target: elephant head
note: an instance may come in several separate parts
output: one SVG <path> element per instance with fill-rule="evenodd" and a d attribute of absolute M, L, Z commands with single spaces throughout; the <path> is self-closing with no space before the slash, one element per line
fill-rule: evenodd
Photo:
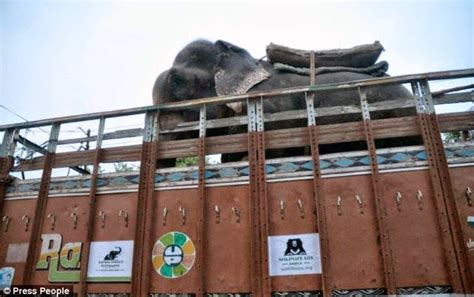
<path fill-rule="evenodd" d="M 193 99 L 217 96 L 243 94 L 259 83 L 269 78 L 270 74 L 259 61 L 255 60 L 246 50 L 225 41 L 219 40 L 214 43 L 203 40 L 197 40 L 187 45 L 176 57 L 171 68 L 161 73 L 156 80 L 153 90 L 153 104 L 167 103 Z M 242 113 L 242 103 L 232 103 L 227 106 L 237 113 Z M 211 109 L 210 117 L 219 116 L 226 112 L 220 108 Z M 188 120 L 189 115 L 184 117 Z"/>

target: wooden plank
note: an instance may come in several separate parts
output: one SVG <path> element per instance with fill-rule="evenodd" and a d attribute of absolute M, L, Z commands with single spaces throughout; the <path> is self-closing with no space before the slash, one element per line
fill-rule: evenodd
<path fill-rule="evenodd" d="M 374 103 L 369 107 L 371 112 L 415 107 L 412 98 L 401 99 L 385 101 Z M 334 106 L 330 107 L 317 108 L 317 118 L 334 116 L 334 118 L 342 114 L 359 114 L 361 111 L 359 106 Z M 264 114 L 264 123 L 297 119 L 306 119 L 306 110 L 293 110 L 276 113 Z M 208 129 L 228 127 L 247 124 L 247 116 L 238 116 L 229 118 L 215 119 L 207 120 L 206 125 Z M 447 104 L 465 102 L 470 102 L 474 101 L 474 92 L 463 92 L 461 93 L 449 94 L 436 97 L 434 101 L 437 104 Z M 120 130 L 104 134 L 104 140 L 119 139 L 135 137 L 139 137 L 143 135 L 143 129 L 139 128 Z M 162 130 L 159 134 L 165 134 L 190 131 L 197 131 L 199 128 L 199 121 L 193 121 L 191 122 L 185 122 L 178 124 L 177 128 L 170 130 Z M 69 139 L 58 141 L 58 145 L 71 144 L 92 141 L 96 141 L 97 136 Z M 332 121 L 329 117 L 326 121 Z"/>
<path fill-rule="evenodd" d="M 372 121 L 374 135 L 377 139 L 410 136 L 418 135 L 417 117 L 413 116 Z M 364 128 L 362 122 L 353 122 L 351 123 L 324 125 L 320 126 L 319 137 L 319 144 L 350 142 L 364 140 Z M 300 147 L 309 145 L 309 139 L 306 127 L 269 131 L 265 132 L 266 149 Z M 207 154 L 213 154 L 243 152 L 247 151 L 247 134 L 236 134 L 231 137 L 227 136 L 208 137 L 206 143 Z M 198 142 L 196 138 L 187 140 L 165 141 L 158 143 L 158 159 L 193 156 L 197 156 L 198 150 Z M 444 132 L 474 129 L 474 112 L 462 112 L 453 114 L 444 114 L 437 116 L 441 131 Z M 141 145 L 123 147 L 103 149 L 103 163 L 132 161 L 140 161 Z M 56 156 L 55 168 L 93 164 L 94 156 L 94 151 L 59 153 Z M 38 157 L 31 160 L 24 160 L 12 171 L 25 171 L 41 169 L 45 157 Z"/>

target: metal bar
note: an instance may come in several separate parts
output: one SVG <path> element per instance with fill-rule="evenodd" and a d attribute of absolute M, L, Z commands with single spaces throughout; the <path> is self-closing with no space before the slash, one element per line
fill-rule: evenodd
<path fill-rule="evenodd" d="M 381 111 L 406 108 L 414 107 L 413 97 L 408 98 L 403 98 L 378 102 L 374 103 L 369 106 L 370 111 Z M 359 114 L 361 111 L 359 106 L 351 105 L 345 106 L 335 106 L 318 108 L 317 118 L 329 116 L 337 116 L 341 114 Z M 307 119 L 307 110 L 293 110 L 280 112 L 264 114 L 264 121 L 269 122 L 280 121 L 292 119 Z M 469 92 L 464 92 L 442 95 L 434 98 L 435 104 L 445 104 L 467 102 L 474 102 L 474 91 Z M 247 115 L 234 117 L 207 120 L 206 125 L 207 129 L 212 128 L 226 127 L 238 125 L 247 124 Z M 115 139 L 119 139 L 143 136 L 143 128 L 133 128 L 104 133 L 104 140 Z M 199 130 L 199 121 L 180 122 L 175 129 L 169 130 L 161 130 L 159 134 L 163 134 Z M 97 136 L 83 137 L 59 140 L 58 145 L 81 143 L 95 140 Z"/>
<path fill-rule="evenodd" d="M 154 190 L 155 188 L 155 175 L 157 164 L 157 154 L 158 142 L 154 140 L 150 143 L 149 160 L 147 167 L 148 172 L 147 177 L 146 209 L 145 207 L 145 220 L 143 245 L 142 266 L 143 266 L 142 277 L 141 292 L 139 296 L 149 296 L 150 281 L 151 263 L 152 248 L 153 244 L 152 240 L 154 231 L 153 218 L 154 217 L 153 212 L 155 208 Z"/>
<path fill-rule="evenodd" d="M 330 256 L 329 233 L 327 228 L 326 209 L 326 205 L 325 198 L 323 194 L 323 187 L 320 168 L 319 141 L 319 128 L 316 124 L 316 114 L 314 106 L 314 93 L 306 94 L 306 101 L 308 125 L 308 131 L 309 135 L 313 170 L 313 185 L 316 210 L 318 231 L 320 236 L 320 242 L 322 258 L 322 288 L 323 296 L 327 297 L 332 296 L 332 292 L 333 284 L 331 267 L 330 262 Z M 315 71 L 314 67 L 315 63 L 314 51 L 310 51 L 310 84 L 315 85 Z"/>
<path fill-rule="evenodd" d="M 38 153 L 45 154 L 47 153 L 47 150 L 36 144 L 32 142 L 26 138 L 20 135 L 18 135 L 18 142 L 25 146 L 26 147 L 31 149 Z M 77 166 L 76 166 L 69 167 L 69 168 L 81 174 L 84 174 L 88 175 L 92 174 L 88 171 L 84 169 Z"/>
<path fill-rule="evenodd" d="M 13 128 L 9 128 L 11 129 L 6 130 L 4 134 L 2 142 L 0 148 L 0 157 L 14 156 L 13 155 L 16 143 L 15 142 L 16 137 L 18 134 L 18 130 Z"/>
<path fill-rule="evenodd" d="M 5 131 L 3 139 L 0 148 L 0 214 L 4 213 L 3 212 L 3 208 L 6 191 L 6 186 L 11 180 L 9 174 L 14 164 L 14 161 L 13 157 L 16 143 L 15 138 L 18 132 L 16 129 L 9 129 Z"/>
<path fill-rule="evenodd" d="M 197 251 L 196 262 L 199 276 L 198 279 L 198 283 L 196 289 L 196 297 L 203 297 L 206 289 L 206 249 L 206 224 L 207 220 L 206 213 L 205 179 L 206 136 L 206 105 L 203 105 L 200 110 L 199 134 L 198 155 L 198 170 L 199 174 L 198 179 L 198 192 L 199 206 L 197 210 L 198 214 L 197 237 Z"/>
<path fill-rule="evenodd" d="M 432 97 L 436 97 L 442 95 L 446 93 L 452 92 L 469 89 L 474 88 L 474 84 L 471 84 L 467 85 L 450 88 L 445 89 L 430 93 Z"/>
<path fill-rule="evenodd" d="M 428 83 L 425 79 L 420 82 L 420 90 L 427 107 L 428 117 L 428 123 L 430 127 L 431 137 L 434 148 L 436 162 L 443 192 L 443 195 L 453 238 L 454 250 L 455 250 L 461 276 L 461 280 L 464 286 L 464 293 L 474 293 L 474 283 L 472 277 L 467 247 L 464 243 L 467 242 L 467 238 L 464 238 L 462 230 L 462 221 L 459 215 L 453 188 L 450 176 L 443 143 L 441 138 L 441 134 L 435 111 L 433 102 Z"/>
<path fill-rule="evenodd" d="M 138 197 L 136 213 L 137 222 L 136 224 L 134 245 L 134 258 L 132 272 L 132 281 L 131 296 L 147 296 L 148 294 L 150 279 L 150 261 L 152 244 L 151 242 L 153 227 L 153 208 L 154 180 L 156 168 L 157 140 L 157 112 L 146 112 L 145 125 L 143 140 L 140 170 L 140 177 L 138 191 Z"/>
<path fill-rule="evenodd" d="M 259 216 L 260 220 L 259 225 L 260 241 L 260 251 L 262 292 L 262 296 L 271 296 L 272 290 L 271 280 L 269 274 L 269 262 L 268 247 L 269 225 L 268 202 L 265 163 L 265 146 L 264 131 L 263 112 L 264 114 L 263 105 L 263 98 L 259 98 L 261 99 L 255 102 L 256 118 L 256 124 L 257 131 L 256 135 L 257 157 L 257 176 L 258 180 L 257 183 L 259 207 Z"/>
<path fill-rule="evenodd" d="M 29 243 L 22 284 L 25 285 L 31 285 L 32 277 L 36 266 L 35 263 L 37 257 L 36 252 L 38 246 L 46 209 L 49 189 L 49 185 L 51 180 L 51 176 L 55 155 L 56 145 L 60 129 L 60 124 L 53 124 L 50 134 L 47 151 L 45 158 L 38 196 L 36 204 L 30 240 Z"/>
<path fill-rule="evenodd" d="M 105 123 L 105 118 L 101 118 L 99 123 L 99 127 L 96 145 L 92 176 L 91 177 L 91 187 L 89 193 L 89 205 L 87 223 L 86 239 L 84 243 L 82 255 L 80 279 L 78 296 L 87 296 L 87 274 L 89 261 L 90 244 L 93 240 L 93 236 L 95 220 L 96 204 L 97 183 L 97 179 L 99 172 L 99 167 L 101 159 L 102 153 L 102 142 L 104 133 Z"/>
<path fill-rule="evenodd" d="M 252 292 L 252 296 L 263 296 L 261 282 L 261 267 L 260 263 L 261 259 L 260 255 L 261 253 L 260 246 L 261 244 L 259 230 L 259 201 L 258 196 L 257 163 L 256 114 L 255 101 L 247 100 L 248 124 L 248 141 L 249 175 L 249 197 L 250 219 L 252 239 L 249 243 L 250 255 L 250 263 L 251 273 L 249 274 Z"/>
<path fill-rule="evenodd" d="M 421 93 L 420 87 L 418 82 L 412 82 L 412 88 L 416 104 L 416 108 L 418 115 L 419 123 L 427 157 L 430 174 L 431 183 L 433 188 L 434 198 L 433 196 L 435 208 L 436 208 L 442 242 L 448 275 L 450 280 L 450 283 L 453 288 L 454 292 L 459 293 L 464 292 L 463 284 L 461 280 L 461 273 L 460 273 L 451 231 L 448 217 L 446 213 L 446 206 L 444 202 L 443 191 L 438 170 L 438 165 L 436 161 L 435 150 L 431 133 L 431 126 L 427 115 L 428 109 L 424 96 Z"/>
<path fill-rule="evenodd" d="M 433 80 L 463 78 L 468 77 L 474 77 L 474 68 L 469 69 L 446 71 L 388 77 L 339 83 L 314 86 L 298 87 L 262 92 L 253 92 L 243 95 L 216 97 L 182 101 L 182 102 L 157 105 L 111 111 L 86 114 L 55 118 L 26 122 L 2 125 L 0 127 L 0 131 L 10 128 L 29 128 L 50 125 L 53 123 L 64 123 L 77 122 L 98 119 L 102 117 L 108 118 L 132 115 L 144 113 L 150 111 L 170 109 L 181 109 L 198 106 L 205 104 L 209 105 L 216 104 L 223 104 L 241 101 L 251 98 L 270 97 L 311 91 L 316 92 L 324 91 L 356 89 L 360 87 L 368 86 L 398 84 L 407 83 L 422 79 Z"/>
<path fill-rule="evenodd" d="M 403 117 L 377 120 L 372 120 L 375 138 L 389 138 L 419 135 L 419 129 L 417 125 L 418 116 Z M 363 122 L 353 122 L 351 123 L 322 125 L 319 129 L 319 144 L 338 143 L 365 140 Z M 266 131 L 266 148 L 270 149 L 309 146 L 309 139 L 307 133 L 307 127 Z M 246 142 L 249 135 L 245 133 L 231 135 L 233 137 L 223 136 L 208 137 L 206 147 L 208 154 L 247 152 L 248 146 Z M 159 144 L 158 158 L 177 158 L 197 155 L 198 149 L 195 145 L 196 139 L 164 141 Z M 440 127 L 442 132 L 469 130 L 474 129 L 474 112 L 466 112 L 438 115 Z M 122 161 L 140 161 L 141 145 L 129 146 L 103 149 L 103 163 Z M 94 152 L 78 152 L 56 153 L 55 168 L 65 167 L 77 165 L 92 165 L 94 160 Z M 44 156 L 28 160 L 24 160 L 11 169 L 16 172 L 41 169 Z"/>
<path fill-rule="evenodd" d="M 386 206 L 383 200 L 383 195 L 380 185 L 380 175 L 378 167 L 377 157 L 373 129 L 370 117 L 369 107 L 365 88 L 360 88 L 359 92 L 364 123 L 364 130 L 369 153 L 371 170 L 372 188 L 374 203 L 377 219 L 378 232 L 381 240 L 380 244 L 381 248 L 385 283 L 387 289 L 387 293 L 390 295 L 396 294 L 396 283 L 395 272 L 391 247 L 390 236 L 387 225 L 387 213 Z"/>

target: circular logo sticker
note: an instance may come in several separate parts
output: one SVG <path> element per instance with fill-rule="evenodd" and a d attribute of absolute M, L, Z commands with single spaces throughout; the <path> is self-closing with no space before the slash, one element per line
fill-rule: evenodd
<path fill-rule="evenodd" d="M 194 245 L 191 239 L 186 234 L 174 231 L 176 232 L 170 232 L 163 235 L 156 241 L 152 253 L 152 263 L 154 268 L 157 273 L 166 278 L 178 278 L 185 275 L 192 267 L 195 261 L 196 254 Z"/>

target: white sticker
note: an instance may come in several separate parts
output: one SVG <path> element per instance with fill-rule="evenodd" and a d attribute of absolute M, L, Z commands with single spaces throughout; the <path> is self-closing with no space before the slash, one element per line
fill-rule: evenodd
<path fill-rule="evenodd" d="M 133 241 L 101 241 L 91 242 L 88 269 L 87 280 L 91 282 L 127 282 L 131 280 L 131 275 L 133 256 Z"/>
<path fill-rule="evenodd" d="M 474 216 L 468 216 L 467 218 L 467 222 L 470 227 L 474 227 Z"/>
<path fill-rule="evenodd" d="M 17 244 L 9 244 L 8 246 L 6 259 L 5 263 L 25 263 L 26 261 L 29 243 L 19 243 Z"/>
<path fill-rule="evenodd" d="M 4 268 L 0 268 L 0 290 L 1 290 L 5 288 L 10 288 L 13 280 L 15 269 L 12 267 L 2 267 Z"/>
<path fill-rule="evenodd" d="M 299 234 L 279 236 L 269 236 L 268 244 L 269 256 L 269 270 L 270 276 L 296 275 L 315 274 L 322 273 L 321 264 L 319 233 L 311 233 L 309 234 Z"/>

